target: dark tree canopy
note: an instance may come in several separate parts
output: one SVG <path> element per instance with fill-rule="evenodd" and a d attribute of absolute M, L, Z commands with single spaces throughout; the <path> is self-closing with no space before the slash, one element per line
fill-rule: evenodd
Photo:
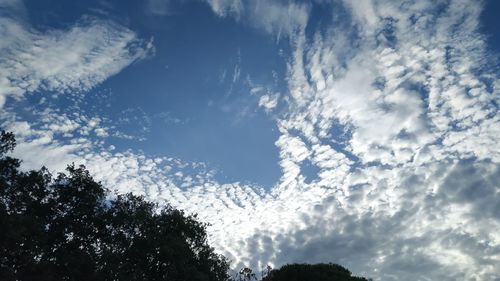
<path fill-rule="evenodd" d="M 359 277 L 352 276 L 352 273 L 347 269 L 339 265 L 330 263 L 331 264 L 290 264 L 282 266 L 280 269 L 272 270 L 262 281 L 367 281 L 367 279 Z"/>
<path fill-rule="evenodd" d="M 207 243 L 206 226 L 196 220 L 195 216 L 187 216 L 183 212 L 170 207 L 160 208 L 142 198 L 129 194 L 112 198 L 106 189 L 92 178 L 84 167 L 68 166 L 67 172 L 54 177 L 44 168 L 37 171 L 24 172 L 19 170 L 20 161 L 5 155 L 16 146 L 13 134 L 2 131 L 0 141 L 0 280 L 157 280 L 188 281 L 205 280 L 209 281 L 226 280 L 229 266 L 227 260 L 222 256 L 217 254 Z"/>

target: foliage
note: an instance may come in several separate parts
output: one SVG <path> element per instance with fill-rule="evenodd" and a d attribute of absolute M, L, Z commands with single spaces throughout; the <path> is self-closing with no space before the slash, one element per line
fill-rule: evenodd
<path fill-rule="evenodd" d="M 183 212 L 170 207 L 160 208 L 142 198 L 129 194 L 118 196 L 112 199 L 106 189 L 99 183 L 94 181 L 85 167 L 68 166 L 67 172 L 54 177 L 44 168 L 37 171 L 24 172 L 19 169 L 20 161 L 5 155 L 15 147 L 15 140 L 13 134 L 1 131 L 0 139 L 0 280 L 167 280 L 188 281 L 205 280 L 209 281 L 226 280 L 229 266 L 227 260 L 218 254 L 207 244 L 206 225 L 198 222 L 194 216 L 186 216 Z"/>
<path fill-rule="evenodd" d="M 367 281 L 367 279 L 359 277 L 352 276 L 352 274 L 349 270 L 339 265 L 330 263 L 328 264 L 290 264 L 282 266 L 280 269 L 270 271 L 270 272 L 262 281 Z"/>

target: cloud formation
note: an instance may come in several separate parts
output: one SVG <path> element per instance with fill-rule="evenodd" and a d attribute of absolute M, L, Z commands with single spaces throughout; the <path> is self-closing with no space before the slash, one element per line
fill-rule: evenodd
<path fill-rule="evenodd" d="M 26 160 L 25 167 L 38 167 L 41 163 L 59 171 L 65 162 L 85 163 L 97 179 L 121 192 L 135 192 L 161 204 L 167 202 L 196 214 L 209 224 L 210 241 L 237 266 L 245 264 L 259 269 L 267 263 L 278 265 L 290 262 L 339 262 L 359 274 L 382 280 L 494 280 L 500 273 L 496 265 L 500 263 L 500 208 L 499 85 L 498 73 L 489 68 L 485 39 L 478 31 L 481 4 L 471 0 L 442 1 L 438 4 L 431 0 L 400 3 L 389 1 L 345 1 L 334 7 L 324 4 L 329 9 L 344 9 L 349 16 L 323 30 L 307 33 L 310 6 L 293 2 L 208 1 L 213 11 L 221 17 L 234 17 L 274 36 L 287 35 L 293 52 L 288 62 L 288 94 L 261 96 L 259 105 L 270 111 L 279 103 L 286 104 L 286 111 L 277 116 L 276 125 L 281 135 L 275 143 L 280 153 L 281 179 L 269 190 L 250 184 L 217 182 L 215 172 L 202 163 L 187 163 L 173 157 L 153 157 L 137 151 L 114 151 L 102 141 L 112 130 L 100 116 L 53 111 L 41 111 L 39 121 L 29 123 L 13 113 L 3 112 L 3 125 L 16 133 L 21 142 L 14 154 Z M 88 90 L 136 60 L 144 57 L 152 47 L 129 30 L 110 23 L 90 20 L 64 31 L 54 31 L 48 35 L 31 31 L 9 19 L 1 19 L 6 23 L 1 31 L 9 40 L 0 43 L 1 65 L 8 69 L 0 92 L 5 96 L 18 96 L 41 89 L 60 92 Z M 306 165 L 314 166 L 318 171 L 314 177 L 304 175 Z M 60 53 L 67 59 L 61 61 L 57 57 L 43 62 L 38 54 L 51 59 Z M 345 27 L 355 33 L 346 35 Z M 66 71 L 76 65 L 76 71 Z"/>
<path fill-rule="evenodd" d="M 258 0 L 254 1 L 230 0 L 205 0 L 209 5 L 215 14 L 224 17 L 230 17 L 247 22 L 254 26 L 267 32 L 276 35 L 277 41 L 282 36 L 294 36 L 298 32 L 303 32 L 309 17 L 310 6 L 304 3 L 300 3 L 292 1 L 287 2 L 275 1 L 268 1 Z"/>
<path fill-rule="evenodd" d="M 7 16 L 0 17 L 0 37 L 3 38 L 0 44 L 0 107 L 3 106 L 7 97 L 19 99 L 26 93 L 30 93 L 38 91 L 67 92 L 88 91 L 135 61 L 145 58 L 154 51 L 152 41 L 146 41 L 139 39 L 135 33 L 125 27 L 109 22 L 88 17 L 84 17 L 76 24 L 64 30 L 53 30 L 43 31 L 37 30 L 19 18 L 17 10 L 22 10 L 22 4 L 18 1 L 7 1 L 0 6 Z M 10 17 L 8 11 L 13 11 Z"/>
<path fill-rule="evenodd" d="M 499 128 L 497 75 L 488 70 L 484 38 L 478 32 L 478 22 L 481 6 L 469 1 L 454 1 L 440 6 L 430 1 L 404 5 L 382 1 L 346 2 L 345 6 L 352 14 L 352 25 L 359 33 L 346 39 L 341 30 L 334 27 L 324 33 L 316 33 L 311 44 L 305 39 L 297 38 L 295 54 L 289 65 L 289 111 L 278 123 L 282 135 L 277 143 L 281 151 L 283 175 L 280 188 L 296 195 L 313 192 L 314 188 L 323 190 L 322 199 L 303 212 L 308 215 L 299 221 L 308 226 L 301 230 L 292 230 L 293 235 L 286 235 L 277 250 L 287 253 L 280 263 L 301 260 L 317 261 L 337 260 L 360 272 L 386 280 L 423 280 L 490 279 L 498 274 L 493 265 L 498 262 L 499 236 L 493 232 L 499 223 L 496 213 L 500 200 L 498 184 L 493 180 L 499 176 L 498 133 Z M 299 169 L 307 159 L 320 169 L 317 179 L 307 186 Z M 362 265 L 376 262 L 371 270 Z M 486 257 L 480 253 L 487 249 L 490 254 Z"/>

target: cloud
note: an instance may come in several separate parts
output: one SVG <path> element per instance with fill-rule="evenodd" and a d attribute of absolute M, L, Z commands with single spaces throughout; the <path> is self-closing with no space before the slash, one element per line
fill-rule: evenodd
<path fill-rule="evenodd" d="M 88 17 L 83 17 L 77 24 L 62 30 L 48 30 L 43 32 L 30 27 L 28 23 L 21 21 L 16 17 L 2 16 L 0 20 L 1 25 L 0 36 L 4 38 L 0 44 L 0 107 L 4 104 L 7 97 L 19 99 L 26 93 L 30 93 L 38 91 L 67 92 L 86 92 L 135 61 L 145 58 L 154 51 L 152 41 L 146 41 L 139 39 L 135 33 L 124 27 L 111 22 Z"/>
<path fill-rule="evenodd" d="M 278 101 L 279 95 L 277 94 L 273 95 L 263 95 L 259 98 L 259 102 L 258 105 L 268 111 L 272 110 L 273 109 L 278 105 Z"/>
<path fill-rule="evenodd" d="M 244 8 L 243 3 L 241 0 L 234 1 L 228 0 L 206 0 L 206 1 L 209 5 L 215 14 L 220 15 L 218 16 L 234 15 L 238 17 L 244 12 Z"/>
<path fill-rule="evenodd" d="M 297 224 L 306 226 L 291 228 L 290 234 L 274 236 L 275 251 L 287 254 L 277 255 L 278 264 L 297 261 L 338 261 L 358 272 L 385 280 L 449 280 L 475 278 L 483 281 L 499 274 L 492 266 L 498 261 L 499 238 L 488 223 L 493 220 L 496 228 L 499 222 L 494 213 L 500 201 L 496 195 L 499 187 L 492 179 L 498 177 L 498 135 L 499 123 L 496 102 L 499 96 L 488 81 L 499 79 L 488 68 L 484 39 L 478 32 L 479 5 L 465 1 L 454 1 L 439 7 L 427 1 L 404 5 L 381 1 L 348 2 L 344 5 L 352 14 L 352 24 L 360 33 L 348 39 L 335 26 L 326 32 L 316 34 L 312 40 L 297 38 L 289 69 L 289 110 L 278 123 L 283 140 L 276 143 L 281 152 L 283 175 L 281 185 L 286 184 L 286 192 L 299 197 L 321 188 L 314 204 L 308 201 Z M 306 184 L 301 181 L 300 164 L 306 156 L 318 167 L 320 178 Z M 348 140 L 334 142 L 339 133 Z M 319 151 L 328 151 L 329 157 L 321 157 Z M 377 261 L 371 269 L 363 265 Z M 486 249 L 490 254 L 486 257 L 480 253 Z M 295 143 L 299 138 L 301 145 L 299 150 Z"/>
<path fill-rule="evenodd" d="M 147 0 L 146 3 L 146 10 L 149 14 L 159 16 L 165 16 L 170 14 L 171 13 L 171 9 L 170 5 L 171 5 L 170 0 Z"/>
<path fill-rule="evenodd" d="M 222 17 L 233 17 L 238 20 L 249 23 L 254 26 L 276 36 L 277 40 L 282 36 L 294 36 L 298 33 L 303 32 L 308 22 L 310 6 L 303 3 L 296 3 L 292 1 L 288 3 L 284 3 L 280 1 L 264 1 L 260 0 L 254 1 L 236 0 L 238 1 L 226 0 L 206 0 L 214 13 Z"/>

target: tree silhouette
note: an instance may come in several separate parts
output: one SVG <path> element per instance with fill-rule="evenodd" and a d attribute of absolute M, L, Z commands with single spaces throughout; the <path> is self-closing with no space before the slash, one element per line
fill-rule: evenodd
<path fill-rule="evenodd" d="M 181 211 L 168 206 L 161 208 L 154 204 L 132 194 L 120 195 L 112 198 L 107 190 L 99 183 L 94 181 L 85 167 L 68 166 L 67 171 L 54 178 L 45 167 L 37 171 L 19 171 L 20 161 L 5 155 L 15 147 L 15 140 L 13 134 L 2 131 L 0 137 L 0 280 L 149 280 L 206 281 L 226 280 L 229 266 L 228 262 L 223 256 L 216 254 L 207 242 L 206 225 L 197 221 L 195 216 L 187 216 Z"/>
<path fill-rule="evenodd" d="M 282 266 L 280 269 L 272 270 L 262 281 L 368 281 L 366 278 L 352 276 L 352 274 L 348 269 L 336 264 L 328 263 L 330 264 L 290 264 Z"/>

